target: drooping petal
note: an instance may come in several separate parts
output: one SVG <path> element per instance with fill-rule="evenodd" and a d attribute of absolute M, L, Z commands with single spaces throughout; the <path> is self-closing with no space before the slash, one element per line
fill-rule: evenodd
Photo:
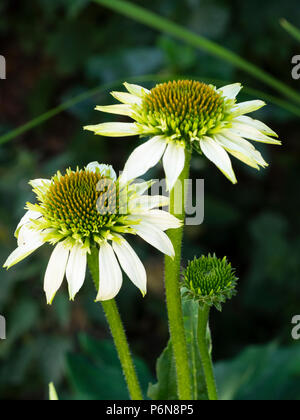
<path fill-rule="evenodd" d="M 240 83 L 237 83 L 233 84 L 227 85 L 217 90 L 218 93 L 223 95 L 224 96 L 228 99 L 235 99 L 238 94 L 242 88 L 242 86 Z"/>
<path fill-rule="evenodd" d="M 71 249 L 70 256 L 68 262 L 66 271 L 66 275 L 69 287 L 69 296 L 72 301 L 81 288 L 84 282 L 86 273 L 87 257 L 87 250 L 81 248 L 83 247 L 77 245 Z"/>
<path fill-rule="evenodd" d="M 6 261 L 3 267 L 8 269 L 10 268 L 24 259 L 31 254 L 41 246 L 45 243 L 42 241 L 38 241 L 40 242 L 31 242 L 27 244 L 24 246 L 20 246 L 12 252 Z"/>
<path fill-rule="evenodd" d="M 161 158 L 166 148 L 166 141 L 162 137 L 158 136 L 151 139 L 145 143 L 135 149 L 131 155 L 125 165 L 124 171 L 121 177 L 122 180 L 130 181 L 131 180 L 145 174 L 148 170 L 157 164 Z"/>
<path fill-rule="evenodd" d="M 184 168 L 185 162 L 185 148 L 182 146 L 175 143 L 169 143 L 163 158 L 163 164 L 166 176 L 168 190 L 171 191 Z"/>
<path fill-rule="evenodd" d="M 272 136 L 278 138 L 278 136 L 276 132 L 274 131 L 268 126 L 262 122 L 245 115 L 241 115 L 243 116 L 236 117 L 235 120 L 243 124 L 245 124 L 249 126 L 251 126 L 262 132 L 264 134 L 268 136 Z"/>
<path fill-rule="evenodd" d="M 133 249 L 129 244 L 124 238 L 119 237 L 119 242 L 113 242 L 113 248 L 124 271 L 136 287 L 139 288 L 143 296 L 147 293 L 147 277 L 146 272 L 144 266 L 137 255 Z"/>
<path fill-rule="evenodd" d="M 174 248 L 172 243 L 168 236 L 161 230 L 156 226 L 146 222 L 142 222 L 134 227 L 134 228 L 139 236 L 154 247 L 163 253 L 173 258 L 175 254 Z"/>
<path fill-rule="evenodd" d="M 281 145 L 281 142 L 260 132 L 260 131 L 252 126 L 235 122 L 233 122 L 231 128 L 227 130 L 240 136 L 251 140 L 270 144 L 274 144 Z"/>
<path fill-rule="evenodd" d="M 205 156 L 217 166 L 221 171 L 231 182 L 235 184 L 237 182 L 232 166 L 230 159 L 226 151 L 215 141 L 208 137 L 204 137 L 204 138 L 200 140 L 200 145 L 201 149 Z"/>
<path fill-rule="evenodd" d="M 134 113 L 130 105 L 122 104 L 116 104 L 118 105 L 102 106 L 97 106 L 95 109 L 95 110 L 107 113 L 113 114 L 126 116 L 130 117 L 133 116 Z"/>
<path fill-rule="evenodd" d="M 54 249 L 50 258 L 47 268 L 44 281 L 44 290 L 46 294 L 47 302 L 49 304 L 51 304 L 53 300 L 63 281 L 66 270 L 68 260 L 69 256 L 69 251 L 63 243 L 58 243 Z"/>
<path fill-rule="evenodd" d="M 129 93 L 125 92 L 111 92 L 111 95 L 116 99 L 122 103 L 130 105 L 142 105 L 142 100 L 139 96 L 133 95 Z"/>
<path fill-rule="evenodd" d="M 232 110 L 233 113 L 237 116 L 253 112 L 261 108 L 266 105 L 266 103 L 260 100 L 251 100 L 253 101 L 248 101 L 239 103 L 234 106 Z"/>
<path fill-rule="evenodd" d="M 119 292 L 121 288 L 122 284 L 122 273 L 118 262 L 114 252 L 111 246 L 107 243 L 103 243 L 100 247 L 99 254 L 99 289 L 96 301 L 105 301 L 113 299 Z"/>
<path fill-rule="evenodd" d="M 129 213 L 134 214 L 143 212 L 159 207 L 164 207 L 169 205 L 169 197 L 157 195 L 158 196 L 152 196 L 144 195 L 142 196 L 141 196 L 131 200 L 128 205 L 128 209 Z"/>
<path fill-rule="evenodd" d="M 115 122 L 117 123 L 104 123 L 96 125 L 92 125 L 84 127 L 85 130 L 92 131 L 97 135 L 107 136 L 110 137 L 122 137 L 133 136 L 139 134 L 139 130 L 135 123 L 121 123 Z"/>
<path fill-rule="evenodd" d="M 180 228 L 182 226 L 182 222 L 174 216 L 168 212 L 161 210 L 151 210 L 144 213 L 128 216 L 129 220 L 133 220 L 135 221 L 140 220 L 152 224 L 157 227 L 163 231 Z"/>
<path fill-rule="evenodd" d="M 22 218 L 19 223 L 16 229 L 15 234 L 16 239 L 18 236 L 19 231 L 22 226 L 26 224 L 32 220 L 36 220 L 42 217 L 42 214 L 36 211 L 28 210 Z"/>
<path fill-rule="evenodd" d="M 267 163 L 263 159 L 259 152 L 253 148 L 253 147 L 250 143 L 241 138 L 242 142 L 235 141 L 235 139 L 225 137 L 221 135 L 217 135 L 213 138 L 227 151 L 240 160 L 250 166 L 256 169 L 260 169 L 258 165 L 267 166 Z"/>
<path fill-rule="evenodd" d="M 133 95 L 143 98 L 146 95 L 144 94 L 149 94 L 150 92 L 149 90 L 141 86 L 134 84 L 130 84 L 126 82 L 124 84 L 125 87 L 128 91 L 130 93 Z"/>

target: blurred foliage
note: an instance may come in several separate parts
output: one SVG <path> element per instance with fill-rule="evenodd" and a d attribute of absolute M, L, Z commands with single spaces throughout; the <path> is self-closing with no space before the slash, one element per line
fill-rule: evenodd
<path fill-rule="evenodd" d="M 219 314 L 213 311 L 211 324 L 214 346 L 214 359 L 219 360 L 238 358 L 218 366 L 222 396 L 233 398 L 299 398 L 294 380 L 299 373 L 297 350 L 290 338 L 291 318 L 299 312 L 300 281 L 299 195 L 296 189 L 300 171 L 299 121 L 295 116 L 274 106 L 268 106 L 256 115 L 277 130 L 284 143 L 282 148 L 258 145 L 271 167 L 259 173 L 234 161 L 239 181 L 238 186 L 233 186 L 209 163 L 196 156 L 193 161 L 192 176 L 205 178 L 205 222 L 200 227 L 187 227 L 184 255 L 186 261 L 196 255 L 215 251 L 218 256 L 227 255 L 233 266 L 238 267 L 239 295 Z M 269 90 L 232 66 L 184 44 L 100 7 L 87 0 L 34 0 L 30 2 L 1 0 L 0 48 L 7 60 L 7 80 L 0 82 L 1 94 L 4 99 L 0 119 L 0 133 L 6 132 L 68 99 L 100 84 L 119 79 L 153 73 L 160 75 L 183 74 L 241 82 L 256 89 Z M 115 360 L 105 364 L 110 343 L 101 340 L 109 337 L 101 307 L 94 303 L 95 291 L 89 276 L 75 303 L 68 302 L 66 286 L 62 288 L 52 307 L 47 307 L 43 293 L 43 276 L 51 249 L 43 246 L 37 253 L 7 272 L 2 269 L 0 284 L 0 311 L 7 319 L 7 341 L 0 341 L 0 399 L 48 398 L 48 383 L 53 381 L 61 398 L 105 398 L 92 389 L 86 392 L 86 376 L 78 375 L 81 363 L 87 375 L 95 369 L 111 373 L 120 386 L 119 394 L 110 394 L 111 398 L 126 395 Z M 59 169 L 86 165 L 90 161 L 97 160 L 113 164 L 116 169 L 122 169 L 126 158 L 136 144 L 136 140 L 103 139 L 83 132 L 82 125 L 106 120 L 105 116 L 93 111 L 95 104 L 112 102 L 107 92 L 84 102 L 0 148 L 0 257 L 3 262 L 16 245 L 13 234 L 26 202 L 33 198 L 26 181 L 33 178 L 48 177 Z M 245 2 L 222 0 L 153 0 L 149 2 L 140 0 L 135 2 L 231 49 L 297 90 L 299 82 L 291 79 L 291 57 L 297 52 L 298 44 L 278 23 L 282 17 L 299 27 L 300 13 L 297 0 L 286 2 L 270 0 Z M 144 301 L 130 282 L 126 282 L 118 300 L 134 354 L 144 359 L 154 375 L 155 361 L 166 344 L 168 337 L 163 289 L 163 268 L 161 256 L 140 241 L 137 251 L 145 263 L 149 276 L 149 292 Z M 141 375 L 145 388 L 150 376 L 143 364 Z M 148 175 L 157 179 L 162 173 L 158 166 Z M 283 347 L 261 346 L 277 339 Z M 88 340 L 99 340 L 92 350 L 86 346 Z M 277 380 L 282 382 L 282 388 L 268 388 Z M 252 348 L 237 356 L 243 349 L 254 344 L 260 346 Z M 88 333 L 94 339 L 83 336 L 80 332 Z M 237 386 L 240 376 L 245 381 Z M 91 387 L 98 382 L 88 381 Z"/>

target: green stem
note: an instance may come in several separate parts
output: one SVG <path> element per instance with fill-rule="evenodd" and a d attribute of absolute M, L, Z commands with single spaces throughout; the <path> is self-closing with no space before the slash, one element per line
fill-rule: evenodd
<path fill-rule="evenodd" d="M 101 303 L 107 319 L 119 357 L 124 375 L 126 380 L 130 396 L 132 400 L 143 400 L 143 396 L 137 376 L 131 355 L 125 332 L 115 300 L 101 302 Z M 97 255 L 97 253 L 93 253 L 89 258 L 88 264 L 94 281 L 96 285 L 99 285 L 99 265 Z"/>
<path fill-rule="evenodd" d="M 179 400 L 192 400 L 192 391 L 190 370 L 187 346 L 185 333 L 180 290 L 180 279 L 181 259 L 183 235 L 184 228 L 183 227 L 175 230 L 171 230 L 167 233 L 173 244 L 175 251 L 175 256 L 174 260 L 169 257 L 165 257 L 165 279 L 166 297 L 169 321 L 169 326 L 176 366 Z M 179 178 L 180 184 L 183 188 L 183 194 L 181 194 L 181 204 L 178 199 L 176 192 L 176 187 L 171 191 L 170 198 L 170 213 L 176 216 L 184 223 L 185 217 L 185 202 L 186 192 L 184 188 L 184 180 L 188 179 L 190 166 L 191 153 L 186 151 L 186 156 L 185 167 Z M 178 213 L 178 204 L 182 205 L 182 210 Z"/>
<path fill-rule="evenodd" d="M 218 398 L 215 379 L 214 376 L 212 360 L 209 351 L 207 339 L 207 330 L 209 319 L 210 308 L 207 304 L 203 308 L 199 308 L 198 325 L 198 342 L 200 354 L 206 382 L 208 394 L 210 400 L 218 400 Z"/>

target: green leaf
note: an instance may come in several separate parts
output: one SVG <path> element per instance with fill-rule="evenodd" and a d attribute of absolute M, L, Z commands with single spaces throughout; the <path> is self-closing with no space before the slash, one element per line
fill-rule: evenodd
<path fill-rule="evenodd" d="M 176 378 L 176 370 L 172 347 L 171 341 L 169 341 L 168 346 L 164 350 L 162 354 L 157 361 L 156 372 L 157 370 L 157 378 L 158 382 L 155 384 L 150 384 L 148 390 L 148 397 L 153 400 L 178 400 Z"/>
<path fill-rule="evenodd" d="M 207 400 L 208 398 L 206 384 L 200 356 L 197 337 L 198 319 L 198 303 L 191 300 L 183 299 L 183 312 L 189 358 L 190 361 L 193 398 L 195 400 Z M 176 380 L 176 371 L 174 357 L 172 349 L 171 339 L 166 348 L 158 359 L 156 369 L 158 382 L 155 384 L 150 384 L 148 390 L 148 397 L 154 400 L 178 400 Z M 208 331 L 207 340 L 211 353 L 211 339 L 209 330 Z"/>
<path fill-rule="evenodd" d="M 76 393 L 76 398 L 86 400 L 128 400 L 128 391 L 116 350 L 111 340 L 97 340 L 85 334 L 79 334 L 79 342 L 82 354 L 69 354 L 67 357 L 67 375 Z M 138 358 L 133 358 L 135 363 L 138 375 L 141 379 L 141 385 L 145 390 L 152 377 L 147 367 L 143 361 Z"/>
<path fill-rule="evenodd" d="M 216 365 L 216 377 L 219 390 L 220 398 L 224 400 L 300 400 L 300 383 L 299 379 L 300 369 L 300 343 L 294 345 L 288 348 L 280 348 L 276 342 L 262 346 L 256 346 L 250 347 L 245 350 L 234 359 L 227 361 L 221 362 Z"/>

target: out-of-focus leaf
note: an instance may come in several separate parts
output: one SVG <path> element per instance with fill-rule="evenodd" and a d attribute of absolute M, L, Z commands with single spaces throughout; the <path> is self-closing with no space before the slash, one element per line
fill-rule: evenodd
<path fill-rule="evenodd" d="M 220 399 L 226 400 L 300 400 L 300 345 L 297 344 L 289 348 L 281 348 L 276 344 L 272 343 L 268 345 L 251 347 L 244 351 L 234 359 L 230 361 L 219 362 L 215 368 L 218 387 L 220 392 Z"/>

